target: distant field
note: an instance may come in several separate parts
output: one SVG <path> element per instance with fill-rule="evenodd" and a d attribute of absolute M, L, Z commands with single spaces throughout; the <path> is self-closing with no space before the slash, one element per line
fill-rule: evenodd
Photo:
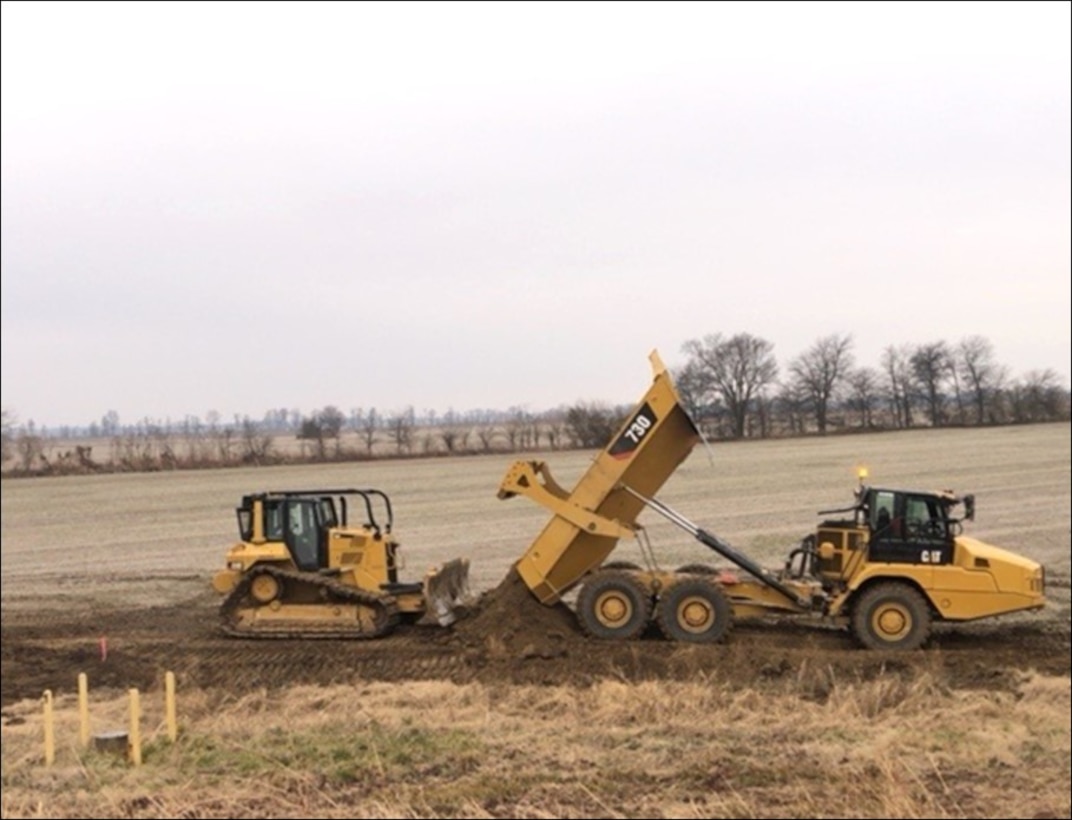
<path fill-rule="evenodd" d="M 395 506 L 396 527 L 415 577 L 428 565 L 456 556 L 470 557 L 475 590 L 494 587 L 547 521 L 548 513 L 525 498 L 498 501 L 495 492 L 513 457 L 495 455 L 431 459 L 141 474 L 100 475 L 3 481 L 2 506 L 3 571 L 0 593 L 7 604 L 34 592 L 35 579 L 51 575 L 82 579 L 71 594 L 91 578 L 99 584 L 133 575 L 212 575 L 236 534 L 233 509 L 243 493 L 265 489 L 375 487 L 389 493 Z M 816 525 L 818 511 L 850 505 L 858 466 L 868 466 L 871 484 L 952 489 L 977 495 L 977 519 L 966 526 L 971 535 L 1024 553 L 1067 575 L 1070 561 L 1070 425 L 1065 423 L 1015 427 L 910 431 L 841 437 L 739 442 L 698 447 L 666 484 L 660 498 L 765 565 L 780 565 L 789 547 Z M 642 516 L 660 560 L 669 566 L 710 557 L 705 548 L 649 511 Z M 570 488 L 589 465 L 593 452 L 578 451 L 532 456 L 545 459 L 561 484 Z M 615 554 L 626 559 L 637 546 L 622 542 Z"/>

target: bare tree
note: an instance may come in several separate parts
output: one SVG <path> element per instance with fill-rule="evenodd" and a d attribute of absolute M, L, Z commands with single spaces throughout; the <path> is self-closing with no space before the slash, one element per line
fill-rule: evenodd
<path fill-rule="evenodd" d="M 377 429 L 380 427 L 380 420 L 377 412 L 375 408 L 370 408 L 366 414 L 362 417 L 361 424 L 361 437 L 365 446 L 366 455 L 371 457 L 376 440 Z"/>
<path fill-rule="evenodd" d="M 118 413 L 114 410 L 110 410 L 105 413 L 101 420 L 101 429 L 102 435 L 109 437 L 118 435 L 120 431 L 120 418 Z"/>
<path fill-rule="evenodd" d="M 852 336 L 839 336 L 835 334 L 820 338 L 807 350 L 791 362 L 789 370 L 791 377 L 813 412 L 819 434 L 826 434 L 829 420 L 829 408 L 836 391 L 853 365 L 852 346 Z"/>
<path fill-rule="evenodd" d="M 267 429 L 268 425 L 261 425 L 246 416 L 241 419 L 240 425 L 241 433 L 242 458 L 246 463 L 261 465 L 270 460 L 274 444 L 274 438 Z"/>
<path fill-rule="evenodd" d="M 415 424 L 415 415 L 414 410 L 411 406 L 388 417 L 387 425 L 390 436 L 394 443 L 398 454 L 411 451 L 412 445 L 412 437 Z"/>
<path fill-rule="evenodd" d="M 684 366 L 672 371 L 672 376 L 682 404 L 692 419 L 698 424 L 703 421 L 711 394 L 711 382 L 702 363 L 695 359 L 690 359 Z"/>
<path fill-rule="evenodd" d="M 701 371 L 695 375 L 712 395 L 721 399 L 730 414 L 735 437 L 744 438 L 747 428 L 747 419 L 754 401 L 777 378 L 778 368 L 773 353 L 773 343 L 743 332 L 725 340 L 721 334 L 709 335 L 700 340 L 689 340 L 683 346 L 684 352 L 689 355 L 691 362 Z"/>
<path fill-rule="evenodd" d="M 941 341 L 919 345 L 910 358 L 910 362 L 913 378 L 923 397 L 931 425 L 935 427 L 943 426 L 946 421 L 944 385 L 953 367 L 953 361 L 947 344 Z"/>
<path fill-rule="evenodd" d="M 912 372 L 910 360 L 912 354 L 910 346 L 890 346 L 885 347 L 882 356 L 882 367 L 886 382 L 885 386 L 895 424 L 898 428 L 908 428 L 913 425 Z"/>
<path fill-rule="evenodd" d="M 566 424 L 566 410 L 562 407 L 543 413 L 543 429 L 548 442 L 549 449 L 556 450 L 563 446 L 563 442 L 568 435 L 568 428 Z"/>
<path fill-rule="evenodd" d="M 17 417 L 14 412 L 4 408 L 2 411 L 2 427 L 0 427 L 0 435 L 2 435 L 2 461 L 5 463 L 12 458 L 14 451 L 14 440 L 15 430 L 17 423 Z"/>
<path fill-rule="evenodd" d="M 44 442 L 41 436 L 37 435 L 32 419 L 16 436 L 14 443 L 20 468 L 23 472 L 30 473 L 34 471 L 36 465 L 44 459 Z"/>
<path fill-rule="evenodd" d="M 1012 408 L 1013 420 L 1019 423 L 1067 419 L 1069 414 L 1069 392 L 1063 388 L 1057 375 L 1052 369 L 1030 371 L 1012 385 L 1009 391 Z"/>
<path fill-rule="evenodd" d="M 849 390 L 847 401 L 849 408 L 856 413 L 861 427 L 870 428 L 873 424 L 872 414 L 878 394 L 878 376 L 872 368 L 858 368 L 849 372 L 846 378 Z"/>
<path fill-rule="evenodd" d="M 455 454 L 459 439 L 458 418 L 456 413 L 453 408 L 449 408 L 439 423 L 438 433 L 439 437 L 442 442 L 445 449 L 448 454 Z"/>
<path fill-rule="evenodd" d="M 481 411 L 474 411 L 471 416 L 475 422 L 474 432 L 481 445 L 481 449 L 485 452 L 490 452 L 495 438 L 498 436 L 499 432 L 493 415 L 490 411 L 483 410 Z"/>
<path fill-rule="evenodd" d="M 342 412 L 333 406 L 328 406 L 303 419 L 298 435 L 298 439 L 311 441 L 315 444 L 317 458 L 324 461 L 327 457 L 327 443 L 330 439 L 335 441 L 335 456 L 340 454 L 340 434 L 346 419 Z"/>
<path fill-rule="evenodd" d="M 532 415 L 522 407 L 510 407 L 505 427 L 505 431 L 510 451 L 515 452 L 531 449 L 531 441 L 533 426 Z"/>
<path fill-rule="evenodd" d="M 981 336 L 972 336 L 961 340 L 957 347 L 957 364 L 960 375 L 966 385 L 975 413 L 975 423 L 980 425 L 985 423 L 987 414 L 987 406 L 992 395 L 1001 388 L 1007 378 L 1007 369 L 995 361 L 993 347 L 987 339 Z"/>
<path fill-rule="evenodd" d="M 215 444 L 217 455 L 219 462 L 225 465 L 233 463 L 235 459 L 235 455 L 236 437 L 234 428 L 230 426 L 225 426 L 221 428 L 217 426 L 213 428 L 211 437 Z"/>
<path fill-rule="evenodd" d="M 621 420 L 616 413 L 604 404 L 594 403 L 579 403 L 567 408 L 565 422 L 571 439 L 577 447 L 585 449 L 600 448 L 606 446 Z"/>
<path fill-rule="evenodd" d="M 781 386 L 775 401 L 779 415 L 783 419 L 791 435 L 799 435 L 804 433 L 805 414 L 807 410 L 807 398 L 800 386 L 794 382 L 790 382 Z"/>

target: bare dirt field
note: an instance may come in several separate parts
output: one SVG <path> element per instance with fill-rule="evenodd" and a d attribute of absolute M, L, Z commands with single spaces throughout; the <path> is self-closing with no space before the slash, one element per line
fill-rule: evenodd
<path fill-rule="evenodd" d="M 662 499 L 765 565 L 778 566 L 794 543 L 816 525 L 818 511 L 849 505 L 858 465 L 868 466 L 873 485 L 948 488 L 977 495 L 977 519 L 967 524 L 967 534 L 1030 556 L 1046 566 L 1049 604 L 1045 611 L 957 625 L 939 625 L 924 649 L 909 653 L 875 653 L 858 648 L 845 631 L 790 619 L 738 623 L 723 644 L 701 646 L 672 643 L 654 634 L 632 642 L 597 642 L 581 635 L 568 604 L 541 606 L 509 570 L 548 517 L 526 499 L 496 500 L 496 488 L 511 459 L 485 457 L 187 473 L 11 480 L 3 483 L 2 700 L 5 711 L 48 690 L 71 692 L 78 672 L 88 673 L 95 690 L 158 689 L 165 670 L 175 672 L 180 690 L 240 697 L 252 693 L 373 682 L 447 681 L 462 685 L 588 688 L 609 680 L 634 685 L 696 682 L 737 691 L 773 691 L 791 680 L 795 695 L 822 703 L 838 684 L 927 679 L 947 691 L 1018 692 L 1026 675 L 1072 676 L 1070 633 L 1070 442 L 1068 424 L 977 430 L 915 431 L 834 438 L 737 443 L 696 450 L 663 489 Z M 427 565 L 458 555 L 470 558 L 476 599 L 468 615 L 449 628 L 408 626 L 386 638 L 369 641 L 241 640 L 220 635 L 209 579 L 235 535 L 233 507 L 245 491 L 346 486 L 377 487 L 389 492 L 395 505 L 396 527 L 416 579 Z M 700 544 L 650 515 L 643 518 L 659 561 L 667 567 L 716 558 Z M 587 466 L 591 453 L 543 454 L 561 484 L 569 488 Z M 621 544 L 612 557 L 638 561 L 635 544 Z"/>
<path fill-rule="evenodd" d="M 5 481 L 3 496 L 3 702 L 40 695 L 42 689 L 67 687 L 75 670 L 91 670 L 99 684 L 146 685 L 168 668 L 187 686 L 277 686 L 344 681 L 356 675 L 374 679 L 440 678 L 583 684 L 606 675 L 635 679 L 686 677 L 701 669 L 746 686 L 773 675 L 842 667 L 865 676 L 891 662 L 859 651 L 846 633 L 792 621 L 738 625 L 724 646 L 679 646 L 654 636 L 626 645 L 596 643 L 581 636 L 566 603 L 547 610 L 507 573 L 547 518 L 544 511 L 524 499 L 497 501 L 494 491 L 510 460 L 475 457 L 413 462 Z M 867 435 L 841 439 L 743 443 L 696 451 L 668 484 L 662 498 L 763 563 L 774 567 L 816 520 L 816 512 L 850 503 L 856 467 L 867 464 L 873 483 L 945 488 L 975 492 L 979 511 L 968 533 L 1040 560 L 1047 567 L 1052 605 L 1047 611 L 939 629 L 925 651 L 894 663 L 940 665 L 955 686 L 992 686 L 1008 667 L 1069 674 L 1069 426 L 1045 426 Z M 380 486 L 395 500 L 396 526 L 416 578 L 427 565 L 459 554 L 470 558 L 477 602 L 473 614 L 449 629 L 411 627 L 374 642 L 245 642 L 224 638 L 216 628 L 217 599 L 207 585 L 233 535 L 233 505 L 248 490 L 345 486 Z M 717 557 L 669 525 L 644 519 L 659 558 L 668 566 Z M 592 454 L 546 454 L 558 480 L 571 487 Z M 633 544 L 622 543 L 613 557 L 638 560 Z M 102 637 L 108 649 L 106 662 L 99 661 Z"/>

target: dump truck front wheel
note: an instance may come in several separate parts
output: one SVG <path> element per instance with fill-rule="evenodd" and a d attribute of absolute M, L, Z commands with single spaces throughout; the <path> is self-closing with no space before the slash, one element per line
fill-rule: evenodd
<path fill-rule="evenodd" d="M 644 631 L 651 617 L 652 602 L 650 593 L 639 580 L 627 572 L 619 571 L 601 571 L 592 576 L 583 586 L 577 598 L 576 609 L 579 621 L 585 632 L 596 638 L 623 640 L 636 638 Z"/>
<path fill-rule="evenodd" d="M 719 584 L 706 576 L 683 577 L 674 582 L 661 593 L 656 618 L 660 628 L 666 637 L 674 640 L 698 643 L 714 643 L 724 638 L 732 624 L 732 606 Z"/>
<path fill-rule="evenodd" d="M 878 650 L 914 650 L 923 645 L 930 633 L 931 615 L 926 601 L 916 589 L 904 583 L 883 583 L 870 588 L 863 592 L 853 608 L 852 631 L 857 640 L 866 648 Z"/>
<path fill-rule="evenodd" d="M 607 562 L 601 566 L 601 570 L 641 570 L 641 566 L 634 562 L 624 560 Z"/>

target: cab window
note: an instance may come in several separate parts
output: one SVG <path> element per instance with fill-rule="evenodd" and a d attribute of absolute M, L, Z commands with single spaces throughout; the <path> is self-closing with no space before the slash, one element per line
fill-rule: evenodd
<path fill-rule="evenodd" d="M 895 497 L 893 492 L 880 491 L 875 493 L 873 507 L 871 514 L 871 525 L 874 532 L 880 532 L 889 529 L 895 514 Z"/>
<path fill-rule="evenodd" d="M 283 540 L 283 518 L 281 506 L 279 502 L 267 502 L 265 505 L 265 520 L 264 524 L 265 536 L 266 540 L 278 541 Z"/>
<path fill-rule="evenodd" d="M 319 506 L 320 508 L 319 517 L 322 524 L 327 527 L 334 527 L 338 526 L 338 521 L 335 506 L 333 500 L 327 496 L 319 500 Z"/>
<path fill-rule="evenodd" d="M 911 497 L 906 498 L 906 522 L 911 534 L 922 536 L 941 537 L 945 536 L 945 520 L 937 500 L 933 498 L 917 497 Z"/>

